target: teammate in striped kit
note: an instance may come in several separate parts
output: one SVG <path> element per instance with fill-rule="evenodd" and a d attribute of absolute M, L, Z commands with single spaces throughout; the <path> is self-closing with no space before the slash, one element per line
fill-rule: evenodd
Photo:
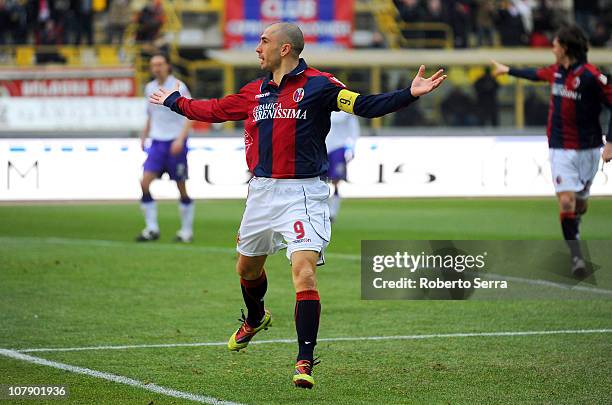
<path fill-rule="evenodd" d="M 580 277 L 586 275 L 586 266 L 578 243 L 580 218 L 586 213 L 590 187 L 599 167 L 599 157 L 603 139 L 599 118 L 603 104 L 612 112 L 612 88 L 608 83 L 607 78 L 594 66 L 587 62 L 588 43 L 584 34 L 577 26 L 569 26 L 560 29 L 553 42 L 552 50 L 557 62 L 549 67 L 534 69 L 523 69 L 513 68 L 494 61 L 495 75 L 507 74 L 534 81 L 548 81 L 551 85 L 551 97 L 549 109 L 547 133 L 549 142 L 552 177 L 559 204 L 562 232 L 572 254 L 571 273 Z M 609 122 L 603 154 L 604 161 L 609 161 L 612 157 L 612 117 Z"/>
<path fill-rule="evenodd" d="M 329 186 L 319 178 L 328 172 L 325 138 L 330 128 L 330 113 L 339 110 L 369 118 L 381 116 L 406 106 L 438 87 L 446 78 L 441 69 L 428 79 L 424 77 L 425 66 L 421 66 L 409 88 L 377 95 L 361 95 L 351 91 L 330 74 L 311 68 L 299 56 L 304 46 L 303 34 L 295 24 L 277 23 L 266 28 L 256 49 L 261 67 L 268 75 L 248 83 L 237 93 L 222 98 L 203 101 L 182 97 L 177 86 L 171 91 L 160 89 L 149 98 L 151 103 L 162 104 L 191 119 L 209 122 L 245 120 L 246 163 L 254 176 L 250 182 L 246 206 L 239 230 L 237 272 L 240 276 L 242 293 L 248 312 L 240 327 L 229 339 L 228 348 L 237 351 L 245 348 L 256 333 L 271 326 L 272 317 L 264 305 L 267 282 L 264 266 L 267 256 L 287 247 L 296 295 L 295 320 L 299 347 L 293 380 L 297 387 L 310 388 L 314 385 L 312 373 L 321 306 L 315 276 L 316 265 L 324 264 L 324 250 L 330 241 L 331 231 L 328 206 Z"/>

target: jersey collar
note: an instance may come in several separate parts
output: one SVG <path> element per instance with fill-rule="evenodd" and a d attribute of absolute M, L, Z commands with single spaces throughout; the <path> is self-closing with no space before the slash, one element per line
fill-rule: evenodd
<path fill-rule="evenodd" d="M 159 87 L 167 88 L 165 87 L 170 87 L 170 85 L 172 85 L 175 79 L 173 75 L 171 74 L 169 74 L 164 82 L 165 83 L 159 84 L 159 83 L 156 78 L 154 81 Z"/>
<path fill-rule="evenodd" d="M 301 74 L 309 67 L 303 58 L 299 58 L 298 65 L 291 71 L 284 76 L 281 81 L 281 85 L 285 80 L 285 78 L 289 77 L 293 77 L 297 76 Z M 262 90 L 270 86 L 278 87 L 273 80 L 273 76 L 271 72 L 269 72 L 265 79 L 264 85 L 262 86 Z"/>
<path fill-rule="evenodd" d="M 569 69 L 565 69 L 565 67 L 561 64 L 559 64 L 560 70 L 563 70 L 567 72 L 577 73 L 580 69 L 586 62 L 587 61 L 576 61 L 567 68 Z"/>

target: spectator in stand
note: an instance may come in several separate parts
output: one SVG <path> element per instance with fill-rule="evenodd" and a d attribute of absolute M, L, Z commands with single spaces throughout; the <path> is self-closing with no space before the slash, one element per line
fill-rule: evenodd
<path fill-rule="evenodd" d="M 479 125 L 483 126 L 490 125 L 496 128 L 499 124 L 499 110 L 497 92 L 498 94 L 499 85 L 491 73 L 491 69 L 487 65 L 484 75 L 479 78 L 474 84 L 474 87 L 476 95 L 476 105 L 478 112 Z"/>
<path fill-rule="evenodd" d="M 468 38 L 471 26 L 471 4 L 469 0 L 451 0 L 447 2 L 449 8 L 448 13 L 448 22 L 452 28 L 454 39 L 454 48 L 466 48 L 468 44 Z"/>
<path fill-rule="evenodd" d="M 76 37 L 76 44 L 80 45 L 83 37 L 85 37 L 87 45 L 93 45 L 93 13 L 92 0 L 77 0 L 76 5 L 77 6 L 76 13 L 77 19 L 78 21 Z"/>
<path fill-rule="evenodd" d="M 588 35 L 592 33 L 591 26 L 592 28 L 592 22 L 594 18 L 598 12 L 598 0 L 574 0 L 574 15 L 576 24 Z"/>
<path fill-rule="evenodd" d="M 537 6 L 533 9 L 532 13 L 533 23 L 533 31 L 539 32 L 550 33 L 555 32 L 558 27 L 553 26 L 554 16 L 552 8 L 549 0 L 539 0 Z"/>
<path fill-rule="evenodd" d="M 449 16 L 447 11 L 442 4 L 441 0 L 427 0 L 424 21 L 432 23 L 441 23 L 445 24 L 450 25 L 450 21 Z M 431 41 L 435 41 L 439 42 L 443 40 L 446 36 L 443 31 L 435 30 L 431 30 L 429 31 L 425 31 L 425 39 Z M 427 47 L 440 47 L 439 45 L 437 46 L 428 45 Z"/>
<path fill-rule="evenodd" d="M 558 27 L 553 26 L 554 18 L 553 11 L 549 3 L 549 0 L 540 0 L 532 12 L 533 24 L 533 29 L 530 36 L 529 43 L 531 47 L 544 47 L 548 48 L 552 45 L 551 41 L 551 37 Z"/>
<path fill-rule="evenodd" d="M 136 40 L 140 42 L 152 42 L 157 39 L 161 28 L 165 20 L 165 14 L 160 0 L 150 0 L 148 4 L 141 10 L 137 18 L 138 27 L 136 35 Z"/>
<path fill-rule="evenodd" d="M 537 6 L 537 2 L 534 0 L 512 0 L 512 4 L 516 9 L 522 20 L 524 29 L 527 33 L 531 33 L 533 29 L 533 19 L 532 10 Z"/>
<path fill-rule="evenodd" d="M 55 0 L 54 2 L 55 16 L 54 21 L 58 35 L 60 35 L 60 43 L 64 44 L 68 44 L 69 35 L 67 33 L 70 29 L 70 23 L 66 20 L 70 18 L 71 6 L 71 0 Z"/>
<path fill-rule="evenodd" d="M 25 0 L 5 0 L 6 11 L 8 16 L 7 29 L 7 33 L 11 35 L 10 43 L 15 44 L 22 44 L 27 43 L 28 37 L 28 13 Z"/>
<path fill-rule="evenodd" d="M 427 120 L 424 115 L 422 109 L 418 105 L 414 104 L 412 106 L 405 108 L 399 110 L 393 114 L 392 123 L 391 125 L 397 127 L 403 127 L 407 126 L 412 127 L 422 127 L 431 125 Z"/>
<path fill-rule="evenodd" d="M 529 38 L 529 46 L 533 48 L 547 48 L 551 46 L 551 43 L 546 33 L 539 31 L 536 31 L 532 32 Z"/>
<path fill-rule="evenodd" d="M 532 89 L 530 89 L 527 94 L 524 105 L 525 119 L 525 124 L 528 126 L 547 126 L 548 108 L 548 101 L 540 96 Z"/>
<path fill-rule="evenodd" d="M 64 44 L 73 45 L 77 44 L 78 33 L 80 29 L 80 24 L 79 17 L 77 13 L 79 0 L 66 0 L 68 7 L 62 13 L 61 22 L 62 26 L 63 42 Z"/>
<path fill-rule="evenodd" d="M 130 0 L 113 0 L 108 12 L 107 42 L 111 44 L 119 44 L 123 43 L 123 36 L 126 28 L 131 20 Z"/>
<path fill-rule="evenodd" d="M 372 38 L 370 46 L 370 48 L 385 49 L 387 46 L 386 40 L 383 34 L 379 31 L 374 31 L 372 34 Z"/>
<path fill-rule="evenodd" d="M 398 12 L 401 19 L 406 22 L 420 22 L 424 15 L 424 10 L 421 5 L 419 0 L 393 0 Z"/>
<path fill-rule="evenodd" d="M 493 46 L 494 43 L 493 38 L 495 23 L 496 10 L 494 0 L 478 0 L 476 15 L 476 32 L 478 39 L 478 46 Z"/>
<path fill-rule="evenodd" d="M 39 33 L 39 45 L 61 45 L 62 42 L 58 27 L 56 25 L 54 20 L 48 18 L 45 22 L 43 29 Z"/>
<path fill-rule="evenodd" d="M 4 45 L 9 42 L 8 38 L 10 31 L 10 19 L 9 12 L 5 0 L 0 0 L 0 45 Z"/>
<path fill-rule="evenodd" d="M 502 46 L 513 47 L 527 45 L 527 35 L 521 17 L 517 8 L 507 0 L 504 0 L 498 13 L 496 22 L 500 37 Z"/>
<path fill-rule="evenodd" d="M 40 45 L 46 46 L 45 48 L 39 49 L 36 55 L 36 60 L 38 64 L 51 63 L 65 63 L 66 59 L 56 51 L 54 47 L 48 48 L 49 46 L 60 45 L 62 42 L 60 31 L 53 19 L 46 19 L 44 26 L 39 32 L 38 39 Z"/>
<path fill-rule="evenodd" d="M 422 22 L 425 16 L 425 11 L 418 0 L 393 0 L 399 14 L 401 20 L 406 23 L 417 23 Z M 420 30 L 408 30 L 404 29 L 402 32 L 402 36 L 408 40 L 421 40 L 424 36 Z"/>
<path fill-rule="evenodd" d="M 598 21 L 595 26 L 593 33 L 590 37 L 590 44 L 594 47 L 605 47 L 607 46 L 611 36 L 609 29 L 603 21 Z"/>
<path fill-rule="evenodd" d="M 28 4 L 28 21 L 32 31 L 35 33 L 35 43 L 40 43 L 42 32 L 45 30 L 47 21 L 52 19 L 55 15 L 54 3 L 53 0 L 30 0 Z"/>
<path fill-rule="evenodd" d="M 476 110 L 475 103 L 471 97 L 458 87 L 453 87 L 441 103 L 441 110 L 444 122 L 447 126 L 458 126 L 460 127 L 476 125 L 478 122 L 474 114 Z"/>

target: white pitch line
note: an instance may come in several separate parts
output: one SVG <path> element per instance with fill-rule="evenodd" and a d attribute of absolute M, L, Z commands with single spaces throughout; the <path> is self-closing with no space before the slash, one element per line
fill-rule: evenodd
<path fill-rule="evenodd" d="M 151 249 L 152 244 L 119 241 L 92 239 L 63 238 L 61 237 L 0 237 L 0 242 L 6 243 L 11 242 L 13 243 L 22 241 L 29 242 L 54 244 L 65 245 L 74 245 L 125 248 L 123 247 Z M 189 251 L 203 253 L 219 253 L 236 254 L 236 248 L 207 246 L 194 246 L 164 243 L 162 242 L 154 244 L 155 250 L 162 249 L 184 251 Z M 360 255 L 337 253 L 327 253 L 326 251 L 325 256 L 339 259 L 361 261 Z"/>
<path fill-rule="evenodd" d="M 503 280 L 512 281 L 534 285 L 538 285 L 551 287 L 573 291 L 581 291 L 612 296 L 612 290 L 605 289 L 580 285 L 572 285 L 545 280 L 537 279 L 528 279 L 519 277 L 489 273 L 484 275 L 484 277 L 496 280 Z"/>
<path fill-rule="evenodd" d="M 76 245 L 108 247 L 151 248 L 145 244 L 140 244 L 129 242 L 89 239 L 81 239 L 50 237 L 43 238 L 35 237 L 0 237 L 0 242 L 9 242 L 28 241 L 40 243 L 46 243 L 66 245 Z M 532 279 L 513 276 L 508 276 L 491 273 L 481 273 L 483 277 L 496 280 L 504 280 L 537 286 L 543 286 L 571 291 L 581 291 L 596 294 L 612 296 L 612 290 L 594 287 L 579 285 L 573 285 L 538 279 Z M 192 246 L 176 245 L 164 243 L 159 243 L 155 245 L 155 249 L 162 249 L 200 252 L 225 253 L 231 254 L 236 252 L 234 248 L 203 246 Z M 343 260 L 360 261 L 362 256 L 358 255 L 338 253 L 326 253 L 326 257 Z"/>
<path fill-rule="evenodd" d="M 407 335 L 377 336 L 347 337 L 340 337 L 322 338 L 316 340 L 319 342 L 365 341 L 406 340 L 412 340 L 442 338 L 485 337 L 531 336 L 536 335 L 582 334 L 608 333 L 612 333 L 612 329 L 580 329 L 576 330 L 523 331 L 480 332 L 437 334 Z M 117 345 L 58 348 L 47 348 L 13 349 L 18 353 L 45 352 L 61 352 L 80 351 L 103 350 L 119 350 L 149 348 L 167 348 L 190 347 L 217 346 L 226 346 L 228 342 L 200 342 L 198 343 L 145 344 L 137 345 Z M 268 340 L 251 341 L 250 345 L 258 344 L 296 343 L 295 339 L 274 339 Z"/>
<path fill-rule="evenodd" d="M 176 398 L 189 400 L 201 403 L 215 405 L 240 405 L 239 403 L 221 400 L 213 397 L 200 395 L 181 391 L 165 387 L 150 383 L 146 383 L 127 377 L 62 363 L 28 355 L 12 350 L 0 349 L 0 356 L 4 356 L 10 358 L 67 371 L 74 373 L 93 377 L 121 384 L 132 386 L 167 396 Z"/>

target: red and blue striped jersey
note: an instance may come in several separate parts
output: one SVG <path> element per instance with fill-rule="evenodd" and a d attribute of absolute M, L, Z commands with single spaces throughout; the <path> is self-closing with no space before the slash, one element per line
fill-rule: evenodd
<path fill-rule="evenodd" d="M 549 106 L 547 133 L 550 148 L 567 149 L 581 149 L 596 148 L 602 146 L 602 130 L 600 122 L 600 115 L 603 104 L 612 112 L 612 89 L 605 76 L 593 65 L 586 63 L 576 63 L 567 69 L 559 64 L 537 69 L 522 69 L 510 68 L 509 75 L 524 78 L 534 81 L 548 81 L 551 85 L 551 96 Z M 612 142 L 612 117 L 609 123 L 607 134 L 607 140 Z"/>
<path fill-rule="evenodd" d="M 164 101 L 164 105 L 190 119 L 208 122 L 245 121 L 244 134 L 248 169 L 257 177 L 285 178 L 309 178 L 327 174 L 328 166 L 325 139 L 329 131 L 331 111 L 338 111 L 340 106 L 346 111 L 369 118 L 380 116 L 397 110 L 418 99 L 410 94 L 410 88 L 377 95 L 361 95 L 346 90 L 344 85 L 330 74 L 309 67 L 301 58 L 296 68 L 284 76 L 278 86 L 272 79 L 271 74 L 248 83 L 237 93 L 219 99 L 201 100 L 188 99 L 175 92 Z"/>

